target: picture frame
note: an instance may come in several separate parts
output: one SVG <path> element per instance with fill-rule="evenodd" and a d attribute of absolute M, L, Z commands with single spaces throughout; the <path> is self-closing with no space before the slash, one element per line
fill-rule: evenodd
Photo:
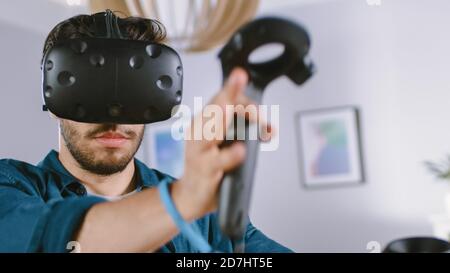
<path fill-rule="evenodd" d="M 297 112 L 295 120 L 297 133 L 298 152 L 301 181 L 304 187 L 311 188 L 357 185 L 364 182 L 363 154 L 362 151 L 359 112 L 359 108 L 352 106 L 339 107 L 304 111 Z"/>
<path fill-rule="evenodd" d="M 176 178 L 180 178 L 183 173 L 184 167 L 184 139 L 177 139 L 172 136 L 172 127 L 176 126 L 172 119 L 167 121 L 151 124 L 147 127 L 145 139 L 146 140 L 145 151 L 146 156 L 145 160 L 149 167 L 170 175 Z M 180 128 L 173 130 L 179 130 L 180 133 L 185 128 L 182 126 L 177 126 Z"/>

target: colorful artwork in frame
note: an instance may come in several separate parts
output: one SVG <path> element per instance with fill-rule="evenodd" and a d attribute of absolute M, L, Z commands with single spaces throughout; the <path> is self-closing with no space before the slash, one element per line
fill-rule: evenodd
<path fill-rule="evenodd" d="M 302 181 L 306 187 L 327 186 L 350 184 L 357 184 L 364 181 L 363 167 L 359 125 L 358 110 L 354 107 L 343 107 L 337 108 L 298 112 L 296 120 L 299 142 L 299 148 L 300 166 Z"/>

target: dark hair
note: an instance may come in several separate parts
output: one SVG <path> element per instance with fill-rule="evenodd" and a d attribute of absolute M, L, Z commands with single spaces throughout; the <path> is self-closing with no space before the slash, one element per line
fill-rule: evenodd
<path fill-rule="evenodd" d="M 77 15 L 66 20 L 60 23 L 53 28 L 48 35 L 45 41 L 43 51 L 43 55 L 59 41 L 70 39 L 95 37 L 95 27 L 94 20 L 92 15 Z M 129 39 L 134 40 L 157 42 L 163 42 L 166 37 L 166 31 L 164 25 L 157 20 L 138 17 L 124 17 L 126 18 L 121 18 L 123 23 L 121 30 L 125 32 Z"/>

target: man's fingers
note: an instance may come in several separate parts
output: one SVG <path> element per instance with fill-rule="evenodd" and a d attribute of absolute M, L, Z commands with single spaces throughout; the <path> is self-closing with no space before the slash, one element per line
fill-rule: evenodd
<path fill-rule="evenodd" d="M 216 143 L 222 140 L 226 132 L 228 127 L 233 120 L 234 114 L 234 106 L 241 102 L 249 101 L 249 99 L 243 94 L 247 84 L 248 80 L 247 74 L 244 70 L 240 68 L 235 68 L 232 72 L 227 80 L 225 85 L 221 92 L 218 95 L 216 99 L 211 102 L 211 105 L 215 103 L 220 106 L 224 114 L 223 117 L 222 124 L 223 128 L 222 133 L 218 131 L 215 137 Z M 229 107 L 233 107 L 232 111 L 230 111 Z"/>
<path fill-rule="evenodd" d="M 232 72 L 223 88 L 199 114 L 193 119 L 190 128 L 186 131 L 188 139 L 195 139 L 199 149 L 207 148 L 221 143 L 227 137 L 227 133 L 230 129 L 230 125 L 234 122 L 235 115 L 246 118 L 251 123 L 259 125 L 259 136 L 261 141 L 267 141 L 271 138 L 272 134 L 271 128 L 266 128 L 270 125 L 260 115 L 259 107 L 249 98 L 243 92 L 247 85 L 248 77 L 245 71 L 240 68 L 236 68 Z"/>
<path fill-rule="evenodd" d="M 244 144 L 241 142 L 236 142 L 231 145 L 221 149 L 220 151 L 219 158 L 219 162 L 221 169 L 225 171 L 223 172 L 229 171 L 233 169 L 239 165 L 241 163 L 242 163 L 245 158 L 246 149 Z"/>
<path fill-rule="evenodd" d="M 237 103 L 237 100 L 243 92 L 248 82 L 248 76 L 245 70 L 241 68 L 235 68 L 230 74 L 221 92 L 219 93 L 217 102 L 211 101 L 212 104 L 216 103 L 220 105 L 233 105 Z"/>
<path fill-rule="evenodd" d="M 221 91 L 215 95 L 212 99 L 208 104 L 211 105 L 218 105 L 225 110 L 225 105 L 233 105 L 237 104 L 239 100 L 242 100 L 243 92 L 248 82 L 248 76 L 246 72 L 241 68 L 235 68 L 230 74 L 223 87 Z"/>
<path fill-rule="evenodd" d="M 260 131 L 259 140 L 266 142 L 270 141 L 276 134 L 276 130 L 272 125 L 267 123 L 263 123 L 260 127 Z"/>
<path fill-rule="evenodd" d="M 211 101 L 208 105 L 206 105 L 202 112 L 196 115 L 192 120 L 190 128 L 186 132 L 188 138 L 199 140 L 197 143 L 201 146 L 207 147 L 219 143 L 224 139 L 224 135 L 228 126 L 231 122 L 233 117 L 233 111 L 227 111 L 227 104 L 232 106 L 239 102 L 248 102 L 243 93 L 246 87 L 248 79 L 247 73 L 241 68 L 237 68 L 232 71 L 223 88 Z M 205 137 L 203 129 L 206 124 L 211 124 L 211 119 L 218 119 L 216 123 L 215 120 L 212 124 L 216 124 L 222 128 L 217 128 L 212 132 L 205 132 L 209 134 Z M 204 113 L 214 113 L 220 111 L 221 116 L 213 115 L 206 117 Z"/>

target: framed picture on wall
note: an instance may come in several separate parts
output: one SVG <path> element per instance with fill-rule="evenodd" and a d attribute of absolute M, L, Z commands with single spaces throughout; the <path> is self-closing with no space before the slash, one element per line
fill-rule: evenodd
<path fill-rule="evenodd" d="M 300 173 L 303 185 L 308 188 L 326 186 L 333 186 L 357 184 L 362 183 L 364 179 L 358 110 L 356 107 L 340 107 L 335 108 L 298 112 L 296 116 L 296 123 L 298 140 Z"/>
<path fill-rule="evenodd" d="M 165 122 L 150 124 L 147 129 L 146 134 L 146 152 L 147 156 L 146 160 L 148 165 L 153 168 L 177 178 L 182 176 L 184 168 L 184 142 L 182 139 L 178 140 L 172 133 L 172 127 L 175 126 L 173 122 L 167 121 Z M 184 129 L 183 125 L 173 129 L 181 133 Z"/>

